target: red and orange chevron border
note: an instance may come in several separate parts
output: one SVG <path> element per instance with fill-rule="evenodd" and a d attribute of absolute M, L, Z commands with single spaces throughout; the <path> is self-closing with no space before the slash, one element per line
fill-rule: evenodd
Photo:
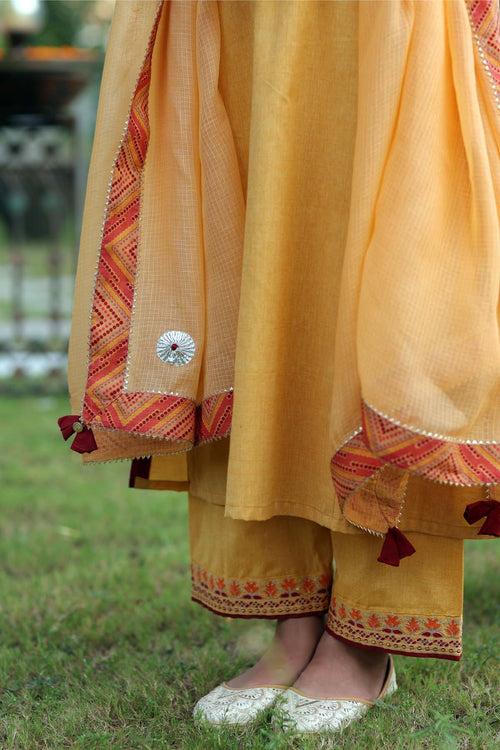
<path fill-rule="evenodd" d="M 199 405 L 187 397 L 140 392 L 124 392 L 124 385 L 137 261 L 140 203 L 141 178 L 147 152 L 149 137 L 148 101 L 152 54 L 161 13 L 161 5 L 150 38 L 146 55 L 132 99 L 127 127 L 115 163 L 109 194 L 93 300 L 89 349 L 89 367 L 82 416 L 84 423 L 91 427 L 125 431 L 140 435 L 189 442 L 196 444 L 226 435 L 230 432 L 232 391 L 212 395 Z"/>
<path fill-rule="evenodd" d="M 500 483 L 500 444 L 488 443 L 460 443 L 420 434 L 389 419 L 363 402 L 362 407 L 362 429 L 342 446 L 331 458 L 331 475 L 339 499 L 342 503 L 387 463 L 412 472 L 432 481 L 463 486 Z"/>

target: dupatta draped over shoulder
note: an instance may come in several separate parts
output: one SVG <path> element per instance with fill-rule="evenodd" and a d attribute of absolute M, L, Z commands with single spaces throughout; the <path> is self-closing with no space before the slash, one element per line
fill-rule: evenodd
<path fill-rule="evenodd" d="M 426 504 L 428 530 L 448 534 L 455 506 L 489 536 L 500 533 L 500 355 L 499 320 L 500 52 L 498 3 L 493 0 L 383 0 L 356 2 L 129 2 L 117 2 L 104 70 L 84 216 L 69 356 L 69 384 L 73 414 L 59 420 L 65 437 L 75 432 L 73 447 L 87 462 L 131 459 L 134 486 L 194 488 L 202 475 L 206 491 L 234 518 L 260 520 L 275 515 L 296 515 L 336 528 L 392 535 L 394 544 L 402 512 Z M 215 477 L 215 466 L 224 464 L 222 479 Z"/>

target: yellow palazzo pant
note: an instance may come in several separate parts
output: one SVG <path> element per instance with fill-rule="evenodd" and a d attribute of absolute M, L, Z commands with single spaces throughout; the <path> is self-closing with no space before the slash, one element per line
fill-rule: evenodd
<path fill-rule="evenodd" d="M 403 560 L 399 568 L 376 563 L 380 548 L 380 539 L 374 535 L 338 533 L 306 519 L 278 515 L 265 521 L 241 521 L 225 516 L 223 506 L 208 502 L 189 492 L 192 599 L 219 615 L 246 618 L 280 618 L 327 613 L 327 630 L 331 635 L 353 644 L 408 655 L 460 659 L 461 653 L 463 578 L 463 540 L 410 532 L 406 534 L 419 553 Z"/>
<path fill-rule="evenodd" d="M 463 497 L 452 503 L 445 493 L 448 487 L 425 483 L 416 487 L 412 501 L 406 505 L 400 520 L 400 528 L 416 550 L 414 554 L 401 560 L 398 568 L 378 561 L 384 539 L 347 523 L 340 514 L 337 502 L 331 503 L 331 516 L 323 523 L 291 514 L 274 514 L 262 520 L 241 519 L 230 516 L 231 497 L 227 490 L 227 468 L 231 441 L 227 439 L 200 446 L 188 455 L 188 469 L 175 457 L 146 459 L 133 463 L 129 486 L 146 489 L 187 491 L 188 496 L 192 586 L 192 599 L 218 615 L 241 618 L 283 618 L 325 613 L 328 633 L 340 639 L 360 646 L 413 656 L 459 659 L 462 653 L 463 549 L 464 539 L 478 539 L 476 526 L 470 526 L 463 518 Z M 319 499 L 311 488 L 303 502 L 315 506 Z M 468 489 L 469 500 L 480 500 L 480 490 Z M 282 486 L 282 497 L 289 488 Z"/>

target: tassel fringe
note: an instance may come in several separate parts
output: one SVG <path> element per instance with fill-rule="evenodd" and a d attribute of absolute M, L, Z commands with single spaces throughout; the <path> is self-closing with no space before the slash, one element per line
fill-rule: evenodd
<path fill-rule="evenodd" d="M 385 538 L 378 560 L 379 562 L 398 567 L 400 563 L 400 560 L 415 553 L 416 550 L 404 534 L 397 527 L 390 527 L 387 532 Z"/>
<path fill-rule="evenodd" d="M 471 525 L 482 518 L 486 518 L 478 533 L 478 535 L 487 535 L 500 537 L 500 502 L 492 499 L 488 500 L 481 500 L 467 505 L 463 514 L 466 521 Z"/>

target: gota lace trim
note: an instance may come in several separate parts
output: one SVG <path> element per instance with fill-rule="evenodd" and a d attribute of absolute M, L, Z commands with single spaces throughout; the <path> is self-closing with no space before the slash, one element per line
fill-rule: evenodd
<path fill-rule="evenodd" d="M 379 409 L 365 400 L 364 403 L 370 410 L 389 422 L 417 435 L 421 435 L 433 438 L 440 441 L 466 445 L 500 445 L 500 440 L 484 440 L 460 438 L 440 433 L 425 430 L 414 425 L 403 422 Z"/>

